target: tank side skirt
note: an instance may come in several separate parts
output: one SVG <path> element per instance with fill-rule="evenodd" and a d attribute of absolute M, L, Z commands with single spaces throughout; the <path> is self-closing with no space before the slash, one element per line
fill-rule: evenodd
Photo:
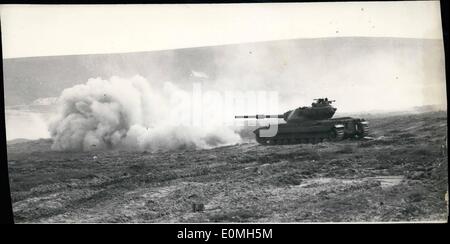
<path fill-rule="evenodd" d="M 325 140 L 329 140 L 336 141 L 342 140 L 344 137 L 344 131 L 342 127 L 338 129 L 334 128 L 334 129 L 313 133 L 309 132 L 309 133 L 280 133 L 273 137 L 263 138 L 257 134 L 256 137 L 257 142 L 264 144 L 293 144 L 310 143 L 314 143 L 321 142 Z"/>

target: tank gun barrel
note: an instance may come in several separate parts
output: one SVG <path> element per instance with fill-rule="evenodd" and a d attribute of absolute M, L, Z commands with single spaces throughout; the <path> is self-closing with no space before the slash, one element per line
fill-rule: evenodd
<path fill-rule="evenodd" d="M 239 115 L 234 117 L 237 119 L 248 119 L 246 118 L 253 119 L 257 119 L 274 118 L 284 118 L 284 116 L 283 114 L 275 115 L 265 115 L 259 114 L 261 115 Z"/>

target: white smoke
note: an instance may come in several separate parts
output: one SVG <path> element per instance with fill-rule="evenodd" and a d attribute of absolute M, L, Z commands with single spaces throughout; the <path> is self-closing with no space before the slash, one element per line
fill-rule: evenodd
<path fill-rule="evenodd" d="M 54 142 L 51 149 L 58 150 L 71 151 L 105 149 L 116 149 L 147 150 L 151 151 L 176 149 L 181 148 L 210 148 L 225 145 L 234 144 L 240 141 L 240 136 L 228 127 L 211 125 L 193 126 L 179 123 L 179 119 L 183 117 L 183 111 L 188 114 L 190 109 L 182 100 L 172 98 L 182 90 L 169 82 L 162 86 L 154 86 L 140 75 L 129 79 L 113 77 L 108 80 L 104 80 L 100 78 L 89 79 L 86 84 L 77 85 L 64 90 L 59 98 L 60 108 L 58 117 L 50 124 L 49 129 Z"/>
<path fill-rule="evenodd" d="M 5 114 L 6 134 L 7 140 L 20 139 L 22 138 L 27 139 L 33 139 L 48 138 L 50 137 L 47 125 L 48 121 L 47 114 L 36 112 L 32 112 L 28 110 L 5 109 Z"/>

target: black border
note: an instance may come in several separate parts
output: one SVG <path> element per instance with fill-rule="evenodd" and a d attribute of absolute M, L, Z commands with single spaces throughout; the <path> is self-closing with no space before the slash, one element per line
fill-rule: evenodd
<path fill-rule="evenodd" d="M 422 229 L 416 232 L 410 230 L 402 231 L 397 228 L 393 229 L 387 229 L 386 226 L 399 226 L 404 224 L 389 224 L 383 226 L 381 231 L 371 229 L 372 224 L 364 225 L 371 228 L 362 227 L 362 231 L 355 232 L 341 229 L 350 225 L 331 225 L 332 229 L 325 230 L 324 227 L 330 227 L 330 225 L 279 224 L 260 224 L 158 224 L 144 225 L 147 231 L 142 232 L 134 230 L 131 233 L 133 238 L 128 239 L 129 233 L 126 234 L 97 231 L 87 232 L 82 235 L 72 234 L 71 237 L 73 241 L 78 240 L 86 240 L 85 234 L 95 234 L 101 237 L 105 235 L 109 237 L 114 237 L 118 235 L 128 240 L 143 237 L 145 241 L 150 241 L 156 238 L 161 238 L 165 241 L 172 240 L 180 240 L 176 238 L 177 231 L 185 229 L 212 230 L 219 233 L 222 228 L 271 228 L 273 231 L 273 240 L 291 238 L 296 242 L 302 242 L 333 240 L 357 241 L 359 242 L 367 240 L 375 241 L 398 240 L 417 240 L 418 237 L 423 236 L 428 242 L 433 239 L 442 237 L 444 232 L 441 224 L 426 224 L 427 235 L 422 231 L 425 224 L 415 224 L 413 228 L 419 227 Z M 3 69 L 3 64 L 0 58 L 0 75 L 1 79 L 0 90 L 2 96 L 0 100 L 0 140 L 1 146 L 0 171 L 0 212 L 0 223 L 5 223 L 9 224 L 14 223 L 13 216 L 9 184 L 6 145 L 6 138 L 4 104 Z M 167 3 L 171 4 L 182 3 L 251 3 L 284 2 L 300 2 L 287 0 L 283 1 L 197 1 L 193 0 L 177 1 L 172 0 L 166 1 L 137 1 L 135 0 L 123 1 L 118 0 L 114 1 L 89 0 L 69 1 L 45 0 L 41 1 L 31 0 L 6 0 L 1 3 L 3 4 L 103 4 L 107 3 L 114 4 L 123 3 L 127 4 L 146 3 L 156 4 L 157 3 Z M 449 59 L 448 55 L 449 51 L 449 34 L 448 30 L 449 24 L 449 16 L 450 10 L 448 1 L 440 0 L 441 8 L 441 15 L 443 27 L 443 35 L 444 41 L 446 77 L 449 77 L 448 68 Z M 40 233 L 39 237 L 44 237 L 46 240 L 53 232 Z M 313 228 L 321 232 L 319 234 L 309 231 Z M 367 234 L 367 236 L 358 237 L 357 233 L 362 234 Z M 1 50 L 1 37 L 0 40 L 0 57 L 2 53 Z M 325 2 L 341 2 L 339 1 L 322 1 Z M 303 2 L 316 2 L 314 1 L 300 1 Z M 358 2 L 356 1 L 345 1 L 348 2 Z M 408 224 L 409 228 L 413 225 Z M 108 225 L 115 227 L 116 225 Z"/>
<path fill-rule="evenodd" d="M 247 0 L 243 1 L 235 0 L 2 0 L 1 3 L 4 4 L 76 4 L 141 4 L 225 4 L 248 3 L 292 3 L 315 2 L 391 2 L 414 1 L 440 1 L 438 0 L 373 0 L 366 0 L 362 1 L 354 0 L 323 0 L 325 1 L 309 0 L 300 1 L 292 0 Z"/>
<path fill-rule="evenodd" d="M 0 142 L 2 151 L 0 161 L 0 193 L 1 191 L 0 200 L 0 212 L 1 210 L 0 219 L 0 223 L 5 224 L 9 224 L 14 223 L 12 207 L 10 191 L 9 180 L 8 162 L 7 158 L 6 135 L 5 118 L 4 105 L 3 66 L 3 59 L 0 59 L 0 74 L 1 78 L 0 91 L 1 95 L 0 102 L 1 111 L 0 118 Z M 0 37 L 0 57 L 2 57 L 2 40 Z M 0 26 L 0 34 L 1 32 L 1 24 Z"/>

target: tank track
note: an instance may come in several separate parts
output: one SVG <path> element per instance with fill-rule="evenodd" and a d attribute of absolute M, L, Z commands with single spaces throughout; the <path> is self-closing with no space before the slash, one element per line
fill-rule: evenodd
<path fill-rule="evenodd" d="M 344 139 L 344 126 L 340 125 L 336 125 L 329 133 L 320 133 L 316 134 L 312 133 L 297 134 L 284 136 L 282 135 L 278 135 L 274 137 L 268 138 L 262 138 L 258 136 L 256 138 L 257 142 L 263 145 L 280 145 L 303 144 L 313 144 L 325 141 L 340 141 Z"/>

